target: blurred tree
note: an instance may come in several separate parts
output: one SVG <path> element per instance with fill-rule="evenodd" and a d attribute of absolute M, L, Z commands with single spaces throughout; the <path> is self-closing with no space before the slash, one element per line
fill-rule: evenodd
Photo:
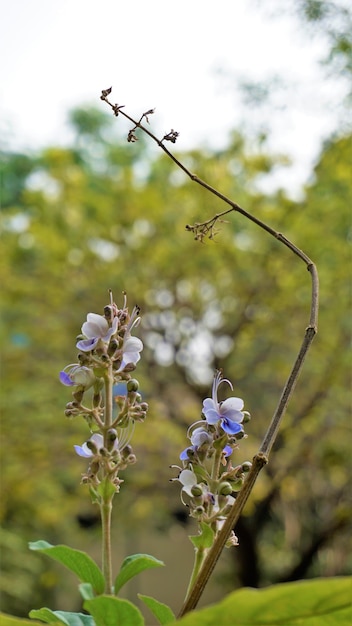
<path fill-rule="evenodd" d="M 74 340 L 88 311 L 101 312 L 111 287 L 118 305 L 126 289 L 130 304 L 140 304 L 144 321 L 140 331 L 145 347 L 138 376 L 151 408 L 146 424 L 137 426 L 134 445 L 139 463 L 129 472 L 119 498 L 121 509 L 130 512 L 117 523 L 132 530 L 144 525 L 166 531 L 180 512 L 179 489 L 169 483 L 170 467 L 186 444 L 186 427 L 200 416 L 201 400 L 209 394 L 214 368 L 222 367 L 253 416 L 247 441 L 241 443 L 239 462 L 252 456 L 262 438 L 307 324 L 310 294 L 309 275 L 291 253 L 236 214 L 230 214 L 215 240 L 200 244 L 185 232 L 185 224 L 201 221 L 224 209 L 224 205 L 185 178 L 164 155 L 154 153 L 142 140 L 130 145 L 112 135 L 109 118 L 95 111 L 78 109 L 70 115 L 78 134 L 73 148 L 48 148 L 37 157 L 3 154 L 8 191 L 3 207 L 0 277 L 3 288 L 1 340 L 3 345 L 2 492 L 0 511 L 3 527 L 28 539 L 44 538 L 52 542 L 79 541 L 79 526 L 94 525 L 94 511 L 86 503 L 88 495 L 77 479 L 83 463 L 71 454 L 72 445 L 88 438 L 85 424 L 62 416 L 69 394 L 58 382 L 58 371 L 75 359 Z M 346 547 L 348 541 L 346 491 L 351 479 L 347 433 L 349 396 L 346 342 L 349 337 L 347 232 L 350 227 L 351 186 L 349 136 L 334 140 L 325 146 L 303 201 L 293 202 L 281 192 L 265 196 L 256 182 L 274 169 L 280 159 L 267 153 L 263 136 L 249 147 L 241 134 L 232 133 L 227 148 L 221 151 L 192 151 L 180 155 L 190 169 L 276 229 L 285 233 L 317 262 L 322 282 L 321 327 L 267 471 L 261 477 L 238 530 L 242 546 L 233 552 L 235 564 L 228 588 L 238 584 L 260 585 L 278 579 L 347 573 L 351 568 Z M 4 610 L 11 604 L 11 586 L 7 585 Z M 15 557 L 6 575 L 16 578 Z M 54 573 L 47 583 L 51 590 L 58 583 Z M 28 589 L 37 584 L 28 573 Z M 111 119 L 124 129 L 124 121 Z"/>

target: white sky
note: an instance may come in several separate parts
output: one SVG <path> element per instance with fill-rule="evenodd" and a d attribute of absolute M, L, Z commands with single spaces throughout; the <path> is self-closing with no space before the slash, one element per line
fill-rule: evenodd
<path fill-rule="evenodd" d="M 278 91 L 276 106 L 272 113 L 265 109 L 265 126 L 270 128 L 270 146 L 295 158 L 295 166 L 279 179 L 282 184 L 293 189 L 306 178 L 321 141 L 336 127 L 336 107 L 343 94 L 340 87 L 334 89 L 318 66 L 317 60 L 323 56 L 322 43 L 304 36 L 302 27 L 286 17 L 274 20 L 264 17 L 250 0 L 136 0 L 132 2 L 113 0 L 1 0 L 0 51 L 1 64 L 0 105 L 2 143 L 9 148 L 36 149 L 45 145 L 69 142 L 71 136 L 66 122 L 68 109 L 78 105 L 89 104 L 106 107 L 98 98 L 102 88 L 113 86 L 112 101 L 126 105 L 126 111 L 136 115 L 156 106 L 156 115 L 151 119 L 153 130 L 163 134 L 173 128 L 181 132 L 177 145 L 180 149 L 197 148 L 205 142 L 215 145 L 223 144 L 229 131 L 240 125 L 247 127 L 260 124 L 259 115 L 241 104 L 238 88 L 239 79 L 260 80 L 279 75 L 291 84 L 288 92 Z"/>

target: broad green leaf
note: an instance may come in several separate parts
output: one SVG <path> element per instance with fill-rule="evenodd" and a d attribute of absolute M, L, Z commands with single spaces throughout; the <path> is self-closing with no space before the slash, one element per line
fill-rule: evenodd
<path fill-rule="evenodd" d="M 94 561 L 85 552 L 70 548 L 64 545 L 53 546 L 45 541 L 41 540 L 36 542 L 30 542 L 29 546 L 31 550 L 35 550 L 46 554 L 63 565 L 76 574 L 81 582 L 86 582 L 91 584 L 95 592 L 99 594 L 103 593 L 105 587 L 105 583 L 103 575 L 101 571 Z"/>
<path fill-rule="evenodd" d="M 214 532 L 209 525 L 204 523 L 200 523 L 201 531 L 198 535 L 191 536 L 189 537 L 195 548 L 209 548 L 213 545 L 214 537 Z"/>
<path fill-rule="evenodd" d="M 352 619 L 351 599 L 352 595 L 352 577 L 342 578 L 319 579 L 282 584 L 259 590 L 246 588 L 232 593 L 222 601 L 208 608 L 192 612 L 176 622 L 182 626 L 214 626 L 214 624 L 234 626 L 350 626 Z"/>
<path fill-rule="evenodd" d="M 114 587 L 116 595 L 126 582 L 141 572 L 147 569 L 163 566 L 163 562 L 149 555 L 143 554 L 135 554 L 125 558 L 123 562 L 119 573 L 116 578 Z"/>
<path fill-rule="evenodd" d="M 51 624 L 63 624 L 66 626 L 68 626 L 69 623 L 65 618 L 57 616 L 52 610 L 45 607 L 35 610 L 30 610 L 29 616 L 33 618 L 37 618 L 44 622 Z"/>
<path fill-rule="evenodd" d="M 32 617 L 37 618 L 44 622 L 51 624 L 61 624 L 65 626 L 94 626 L 94 622 L 91 616 L 80 613 L 69 612 L 63 611 L 53 611 L 45 607 L 37 610 L 32 610 L 29 615 Z"/>
<path fill-rule="evenodd" d="M 25 618 L 16 617 L 8 614 L 0 613 L 0 626 L 42 626 L 42 623 L 37 621 L 29 620 Z M 56 623 L 59 624 L 59 622 Z"/>
<path fill-rule="evenodd" d="M 175 616 L 173 612 L 166 604 L 162 603 L 151 597 L 146 595 L 138 594 L 138 596 L 145 604 L 150 610 L 157 619 L 162 626 L 171 623 L 175 621 Z"/>
<path fill-rule="evenodd" d="M 96 626 L 144 626 L 144 621 L 143 616 L 137 607 L 127 600 L 125 600 L 106 595 L 104 596 L 100 596 L 90 600 L 85 601 L 84 607 L 94 618 Z"/>

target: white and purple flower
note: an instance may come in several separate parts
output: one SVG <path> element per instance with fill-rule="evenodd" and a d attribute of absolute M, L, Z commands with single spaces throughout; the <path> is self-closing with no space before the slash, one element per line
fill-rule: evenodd
<path fill-rule="evenodd" d="M 64 370 L 60 372 L 59 378 L 61 383 L 67 386 L 81 386 L 87 389 L 94 385 L 96 378 L 95 374 L 90 368 L 76 364 L 70 364 L 64 368 Z"/>
<path fill-rule="evenodd" d="M 87 313 L 87 321 L 82 326 L 82 333 L 86 338 L 77 342 L 76 347 L 83 352 L 88 352 L 96 348 L 100 340 L 104 343 L 108 344 L 112 336 L 116 333 L 118 325 L 118 318 L 114 316 L 111 327 L 105 317 L 94 313 Z"/>
<path fill-rule="evenodd" d="M 131 364 L 135 365 L 141 358 L 139 353 L 143 350 L 143 343 L 139 338 L 125 335 L 122 348 L 122 359 L 118 372 L 122 372 L 126 366 Z"/>
<path fill-rule="evenodd" d="M 217 396 L 218 394 L 218 389 L 221 383 L 226 382 L 233 389 L 231 382 L 227 379 L 223 379 L 221 372 L 216 372 L 213 383 L 212 390 L 212 398 L 206 398 L 203 402 L 203 413 L 208 424 L 213 425 L 220 421 L 221 428 L 229 435 L 235 435 L 243 431 L 242 422 L 246 413 L 242 411 L 244 404 L 243 399 L 236 397 L 231 397 L 222 402 L 218 402 Z"/>
<path fill-rule="evenodd" d="M 189 460 L 189 454 L 196 453 L 199 448 L 204 444 L 207 445 L 211 445 L 212 441 L 211 435 L 206 431 L 204 427 L 201 426 L 194 429 L 190 437 L 189 437 L 192 445 L 183 450 L 180 455 L 180 460 L 185 460 L 185 461 Z"/>
<path fill-rule="evenodd" d="M 138 338 L 131 335 L 131 330 L 135 327 L 140 323 L 139 311 L 140 311 L 139 307 L 134 307 L 128 324 L 126 329 L 123 341 L 122 350 L 122 359 L 118 372 L 122 372 L 126 366 L 131 364 L 135 366 L 140 359 L 140 353 L 143 349 L 143 345 L 142 341 Z"/>

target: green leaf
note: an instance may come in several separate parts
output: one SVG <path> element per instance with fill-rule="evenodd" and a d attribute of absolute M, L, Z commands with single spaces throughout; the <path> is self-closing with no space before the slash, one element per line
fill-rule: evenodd
<path fill-rule="evenodd" d="M 181 626 L 211 626 L 215 624 L 241 626 L 350 626 L 352 619 L 351 601 L 352 593 L 352 577 L 341 577 L 281 584 L 259 590 L 246 588 L 232 593 L 222 601 L 208 608 L 197 611 L 192 611 L 176 623 Z"/>
<path fill-rule="evenodd" d="M 80 613 L 69 612 L 63 611 L 53 611 L 45 607 L 37 610 L 33 610 L 29 613 L 30 617 L 37 618 L 44 622 L 51 624 L 61 624 L 65 626 L 94 626 L 94 622 L 91 616 Z"/>
<path fill-rule="evenodd" d="M 84 600 L 88 600 L 94 598 L 95 596 L 94 591 L 91 584 L 89 583 L 81 583 L 79 586 L 79 591 L 81 595 L 81 596 Z"/>
<path fill-rule="evenodd" d="M 84 608 L 91 613 L 97 626 L 144 626 L 144 621 L 143 616 L 137 607 L 127 600 L 116 598 L 112 596 L 103 595 L 90 600 L 85 601 Z"/>
<path fill-rule="evenodd" d="M 64 545 L 53 546 L 45 541 L 41 540 L 36 542 L 30 542 L 29 546 L 31 550 L 35 550 L 46 554 L 55 560 L 61 563 L 78 576 L 79 580 L 84 583 L 90 583 L 97 594 L 103 593 L 105 586 L 105 582 L 104 577 L 101 571 L 94 561 L 84 552 L 70 548 Z"/>
<path fill-rule="evenodd" d="M 111 482 L 111 480 L 107 477 L 100 483 L 96 489 L 96 493 L 100 495 L 104 501 L 109 500 L 116 492 L 116 488 Z"/>
<path fill-rule="evenodd" d="M 116 578 L 114 587 L 116 595 L 126 582 L 141 572 L 147 569 L 163 566 L 163 562 L 149 555 L 143 554 L 135 554 L 125 558 L 120 569 L 120 571 Z"/>
<path fill-rule="evenodd" d="M 138 594 L 138 597 L 143 601 L 153 614 L 158 620 L 161 625 L 165 625 L 173 622 L 176 620 L 175 616 L 173 612 L 166 604 L 162 603 L 151 597 L 146 595 Z"/>
<path fill-rule="evenodd" d="M 202 522 L 200 525 L 201 532 L 197 535 L 191 536 L 189 537 L 196 549 L 202 548 L 209 548 L 213 545 L 214 537 L 214 532 L 209 525 Z"/>
<path fill-rule="evenodd" d="M 42 623 L 37 621 L 30 620 L 23 618 L 17 617 L 2 613 L 0 613 L 0 626 L 34 626 L 39 625 L 37 626 L 42 626 Z"/>

